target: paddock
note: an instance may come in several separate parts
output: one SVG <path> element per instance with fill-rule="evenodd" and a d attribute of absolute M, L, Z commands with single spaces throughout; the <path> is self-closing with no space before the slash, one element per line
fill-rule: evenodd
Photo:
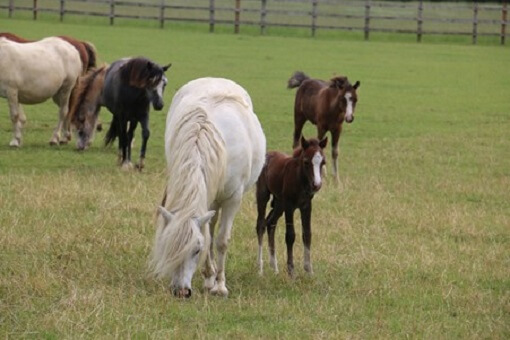
<path fill-rule="evenodd" d="M 508 137 L 510 77 L 508 47 L 459 44 L 358 41 L 202 33 L 178 27 L 152 28 L 117 24 L 113 27 L 11 19 L 2 21 L 2 30 L 33 38 L 64 34 L 95 43 L 99 64 L 151 50 L 150 59 L 173 62 L 162 112 L 151 112 L 151 139 L 144 172 L 120 172 L 116 166 L 116 148 L 103 148 L 104 131 L 99 133 L 86 153 L 74 151 L 74 143 L 50 149 L 46 141 L 55 119 L 52 102 L 24 108 L 29 121 L 24 129 L 24 147 L 16 151 L 8 147 L 11 126 L 5 101 L 0 101 L 0 334 L 7 338 L 38 337 L 57 338 L 82 337 L 185 338 L 228 337 L 251 338 L 291 338 L 306 335 L 312 338 L 398 338 L 407 336 L 429 338 L 507 338 L 510 331 L 508 260 L 510 256 L 510 141 Z M 256 208 L 254 191 L 247 193 L 237 216 L 228 253 L 227 276 L 229 298 L 212 297 L 203 291 L 200 280 L 195 280 L 193 297 L 184 302 L 174 298 L 164 284 L 145 278 L 146 266 L 155 231 L 154 216 L 165 186 L 164 130 L 166 114 L 175 91 L 189 80 L 204 76 L 219 76 L 235 80 L 248 91 L 266 136 L 268 149 L 291 153 L 294 92 L 285 88 L 286 79 L 298 68 L 312 75 L 348 74 L 350 79 L 362 81 L 355 123 L 343 128 L 340 144 L 338 185 L 328 178 L 314 199 L 313 222 L 313 277 L 297 265 L 294 280 L 283 270 L 275 276 L 270 270 L 261 278 L 257 270 Z M 285 263 L 284 227 L 278 226 L 276 236 L 278 262 Z M 303 263 L 299 217 L 296 213 L 295 262 Z M 99 117 L 107 127 L 112 116 L 104 109 Z M 315 136 L 315 126 L 306 124 L 304 136 Z"/>

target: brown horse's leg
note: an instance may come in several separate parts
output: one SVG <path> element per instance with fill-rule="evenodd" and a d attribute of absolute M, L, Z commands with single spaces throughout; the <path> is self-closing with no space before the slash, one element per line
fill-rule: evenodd
<path fill-rule="evenodd" d="M 280 218 L 284 211 L 281 203 L 275 200 L 274 199 L 274 207 L 270 212 L 267 219 L 268 235 L 268 241 L 270 257 L 270 265 L 273 269 L 275 273 L 278 273 L 278 268 L 277 261 L 275 253 L 275 244 L 274 239 L 275 231 L 278 219 Z"/>
<path fill-rule="evenodd" d="M 310 255 L 311 249 L 311 240 L 312 236 L 311 231 L 311 214 L 312 206 L 311 202 L 300 208 L 302 224 L 302 228 L 303 232 L 302 235 L 304 247 L 304 269 L 307 273 L 312 274 L 313 273 Z"/>
<path fill-rule="evenodd" d="M 293 218 L 294 209 L 289 209 L 289 208 L 285 210 L 286 231 L 285 238 L 287 249 L 287 266 L 288 274 L 292 277 L 294 277 L 294 270 L 293 251 L 293 247 L 295 240 L 295 231 L 294 227 Z"/>
<path fill-rule="evenodd" d="M 295 109 L 294 122 L 293 146 L 293 148 L 296 148 L 299 144 L 299 143 L 301 136 L 303 127 L 306 122 L 306 118 L 304 114 L 300 109 L 296 107 Z"/>
<path fill-rule="evenodd" d="M 338 182 L 339 178 L 338 173 L 338 155 L 339 153 L 338 148 L 339 140 L 342 128 L 342 125 L 340 124 L 337 129 L 331 131 L 332 139 L 332 151 L 333 171 L 333 177 L 334 175 L 336 181 Z"/>
<path fill-rule="evenodd" d="M 270 193 L 265 184 L 264 176 L 260 176 L 257 185 L 256 196 L 258 216 L 257 217 L 256 231 L 258 238 L 258 254 L 257 261 L 259 268 L 259 274 L 262 275 L 263 273 L 263 259 L 262 250 L 263 236 L 267 228 L 266 220 L 265 216 L 267 204 L 270 198 Z"/>

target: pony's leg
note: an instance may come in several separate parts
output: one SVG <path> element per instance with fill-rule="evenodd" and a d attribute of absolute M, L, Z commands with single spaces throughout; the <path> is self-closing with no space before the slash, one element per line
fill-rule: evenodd
<path fill-rule="evenodd" d="M 293 144 L 293 148 L 296 148 L 299 144 L 299 143 L 301 136 L 303 127 L 306 122 L 306 119 L 304 113 L 299 110 L 295 110 L 294 121 L 294 125 Z"/>
<path fill-rule="evenodd" d="M 26 120 L 27 122 L 26 116 L 24 112 L 23 108 L 21 104 L 18 104 L 18 118 L 23 127 L 24 124 L 25 126 Z"/>
<path fill-rule="evenodd" d="M 338 183 L 339 180 L 338 169 L 338 155 L 339 153 L 338 148 L 339 140 L 342 128 L 340 124 L 337 129 L 331 131 L 332 139 L 332 151 L 333 175 L 335 179 Z"/>
<path fill-rule="evenodd" d="M 126 143 L 127 147 L 126 154 L 127 152 L 127 159 L 130 163 L 131 161 L 131 151 L 132 143 L 134 135 L 134 132 L 137 126 L 138 122 L 136 121 L 131 121 L 130 120 L 129 125 L 127 132 L 127 139 Z"/>
<path fill-rule="evenodd" d="M 311 252 L 311 240 L 312 236 L 311 231 L 311 216 L 312 204 L 310 200 L 310 203 L 305 205 L 300 208 L 302 225 L 302 236 L 304 247 L 304 269 L 308 274 L 313 274 L 310 252 Z"/>
<path fill-rule="evenodd" d="M 286 230 L 285 238 L 287 249 L 287 266 L 288 274 L 292 277 L 294 277 L 294 270 L 293 251 L 293 247 L 295 240 L 295 230 L 293 220 L 293 213 L 294 213 L 293 209 L 286 208 L 285 212 Z"/>
<path fill-rule="evenodd" d="M 149 116 L 147 113 L 144 118 L 140 120 L 142 131 L 141 130 L 142 136 L 142 141 L 140 155 L 139 164 L 138 162 L 137 167 L 141 170 L 142 170 L 144 166 L 144 162 L 146 151 L 147 143 L 150 136 L 149 123 Z"/>
<path fill-rule="evenodd" d="M 63 139 L 61 139 L 61 131 L 66 129 L 63 128 L 67 126 L 67 120 L 68 106 L 70 95 L 74 84 L 64 85 L 58 93 L 53 97 L 53 101 L 58 105 L 59 109 L 58 113 L 59 119 L 56 127 L 50 140 L 50 145 L 57 145 L 60 143 L 68 143 L 67 136 Z"/>
<path fill-rule="evenodd" d="M 217 271 L 216 282 L 214 286 L 211 290 L 211 293 L 223 296 L 228 296 L 228 290 L 226 286 L 225 269 L 226 256 L 228 245 L 230 239 L 233 222 L 235 216 L 240 207 L 243 189 L 240 189 L 230 198 L 222 204 L 220 222 L 220 226 L 218 236 L 216 240 L 216 247 L 218 259 L 217 262 Z"/>
<path fill-rule="evenodd" d="M 259 269 L 259 274 L 262 275 L 263 273 L 263 256 L 262 252 L 263 248 L 263 236 L 267 228 L 267 225 L 265 216 L 267 204 L 270 198 L 270 194 L 263 180 L 263 176 L 261 176 L 257 185 L 256 197 L 257 205 L 257 209 L 258 213 L 256 225 L 256 231 L 258 238 L 258 252 L 257 261 Z"/>
<path fill-rule="evenodd" d="M 9 145 L 13 147 L 17 147 L 21 146 L 22 135 L 21 131 L 22 125 L 20 118 L 19 110 L 20 106 L 18 100 L 17 91 L 7 91 L 7 96 L 11 120 L 13 128 L 13 138 L 9 144 Z"/>
<path fill-rule="evenodd" d="M 132 169 L 132 165 L 128 157 L 128 132 L 127 134 L 128 126 L 128 122 L 124 119 L 120 118 L 118 121 L 119 127 L 118 131 L 119 133 L 118 140 L 119 138 L 119 151 L 121 154 L 121 169 L 126 171 Z"/>
<path fill-rule="evenodd" d="M 319 141 L 323 139 L 325 136 L 327 132 L 327 130 L 322 127 L 318 125 L 317 128 L 317 133 L 318 131 L 317 137 Z M 327 167 L 325 166 L 323 166 L 321 172 L 321 178 L 326 178 L 327 176 Z"/>
<path fill-rule="evenodd" d="M 274 201 L 274 206 L 268 215 L 267 220 L 268 236 L 268 240 L 270 259 L 270 265 L 273 269 L 275 273 L 278 273 L 278 268 L 276 255 L 275 244 L 275 239 L 274 241 L 276 227 L 278 219 L 280 218 L 284 211 L 282 205 L 278 201 Z"/>
<path fill-rule="evenodd" d="M 202 273 L 204 277 L 204 288 L 209 291 L 213 288 L 216 281 L 216 274 L 217 272 L 214 257 L 214 234 L 216 225 L 220 212 L 217 205 L 213 205 L 210 209 L 212 210 L 216 210 L 216 214 L 213 217 L 210 222 L 209 228 L 210 236 L 210 242 L 208 246 L 209 248 L 206 259 L 204 268 Z"/>

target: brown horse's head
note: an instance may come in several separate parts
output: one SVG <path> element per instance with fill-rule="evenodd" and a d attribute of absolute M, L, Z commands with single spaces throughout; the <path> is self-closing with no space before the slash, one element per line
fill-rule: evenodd
<path fill-rule="evenodd" d="M 358 100 L 357 91 L 360 85 L 360 81 L 356 81 L 354 85 L 349 82 L 348 78 L 343 76 L 339 76 L 331 79 L 331 83 L 330 87 L 338 89 L 338 104 L 341 110 L 344 114 L 344 119 L 347 123 L 351 123 L 354 119 L 354 115 L 356 104 Z"/>
<path fill-rule="evenodd" d="M 306 182 L 308 183 L 312 193 L 319 191 L 322 185 L 322 168 L 326 162 L 323 150 L 326 146 L 328 141 L 326 137 L 320 141 L 316 138 L 306 139 L 301 135 L 300 147 L 295 150 L 293 156 L 300 158 L 302 173 L 305 173 Z"/>
<path fill-rule="evenodd" d="M 77 134 L 77 150 L 85 150 L 90 144 L 94 135 L 97 120 L 101 104 L 101 94 L 107 67 L 105 66 L 94 70 L 79 78 L 76 85 L 73 89 L 69 102 L 69 107 L 68 118 L 72 125 L 76 128 Z"/>

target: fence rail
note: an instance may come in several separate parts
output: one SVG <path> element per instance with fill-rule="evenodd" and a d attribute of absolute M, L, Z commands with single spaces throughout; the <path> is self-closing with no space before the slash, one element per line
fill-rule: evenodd
<path fill-rule="evenodd" d="M 168 22 L 192 22 L 208 24 L 210 33 L 215 30 L 215 25 L 222 24 L 233 25 L 234 33 L 239 33 L 242 26 L 258 26 L 262 35 L 271 27 L 289 27 L 309 29 L 313 37 L 320 30 L 343 30 L 363 32 L 365 40 L 369 40 L 371 32 L 385 32 L 415 34 L 419 43 L 424 35 L 464 35 L 472 37 L 472 43 L 476 44 L 479 36 L 490 36 L 499 37 L 501 45 L 505 44 L 508 23 L 508 7 L 506 1 L 500 4 L 482 4 L 475 1 L 468 3 L 436 3 L 420 0 L 409 3 L 368 0 L 180 0 L 45 0 L 0 0 L 0 10 L 7 10 L 8 17 L 13 17 L 18 12 L 31 12 L 34 20 L 38 19 L 39 13 L 50 13 L 57 14 L 61 21 L 71 15 L 103 17 L 108 18 L 110 25 L 114 25 L 116 19 L 121 18 L 158 21 L 161 28 Z"/>

